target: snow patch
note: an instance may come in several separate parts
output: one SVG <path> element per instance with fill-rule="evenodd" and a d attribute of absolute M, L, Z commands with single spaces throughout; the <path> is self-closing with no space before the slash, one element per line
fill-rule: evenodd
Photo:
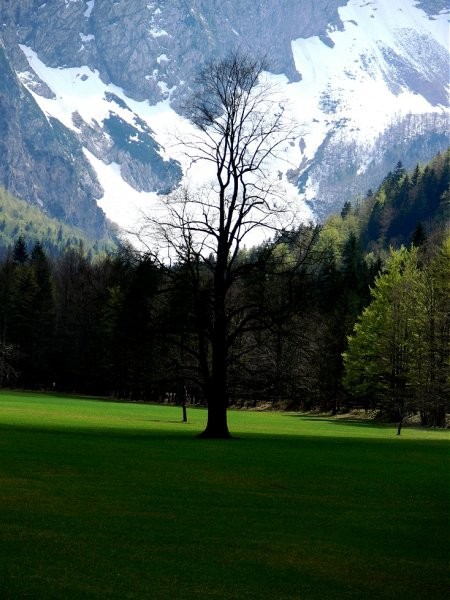
<path fill-rule="evenodd" d="M 120 171 L 120 165 L 116 163 L 106 165 L 85 148 L 84 153 L 94 169 L 101 185 L 104 191 L 103 197 L 98 201 L 98 205 L 102 208 L 108 218 L 121 226 L 127 232 L 136 231 L 143 214 L 147 214 L 151 210 L 153 211 L 160 202 L 156 193 L 149 193 L 139 192 L 134 189 L 122 179 Z"/>
<path fill-rule="evenodd" d="M 168 36 L 169 35 L 167 31 L 155 27 L 151 27 L 149 30 L 150 35 L 155 38 L 166 36 Z"/>
<path fill-rule="evenodd" d="M 87 18 L 89 18 L 92 12 L 95 2 L 95 0 L 87 0 L 86 4 L 87 6 L 87 8 L 85 12 L 84 11 L 84 16 Z"/>
<path fill-rule="evenodd" d="M 72 119 L 73 112 L 77 112 L 86 123 L 100 123 L 109 116 L 112 110 L 121 118 L 134 127 L 136 127 L 132 110 L 125 106 L 131 102 L 120 87 L 110 84 L 106 84 L 100 79 L 98 71 L 93 71 L 86 66 L 67 68 L 52 68 L 45 65 L 31 48 L 20 45 L 32 69 L 48 86 L 55 93 L 55 98 L 51 99 L 44 98 L 29 89 L 45 114 L 57 118 L 67 127 L 73 130 L 79 131 L 73 124 Z M 110 94 L 117 96 L 123 103 L 112 103 Z"/>
<path fill-rule="evenodd" d="M 84 35 L 86 34 L 80 33 L 79 34 L 80 39 L 84 42 L 87 42 L 95 40 L 95 36 L 92 34 Z"/>
<path fill-rule="evenodd" d="M 170 90 L 165 81 L 159 81 L 157 84 L 161 92 L 164 96 L 168 95 Z"/>

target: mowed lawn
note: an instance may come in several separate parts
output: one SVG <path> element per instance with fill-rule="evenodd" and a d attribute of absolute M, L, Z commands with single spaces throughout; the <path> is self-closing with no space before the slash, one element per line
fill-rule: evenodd
<path fill-rule="evenodd" d="M 405 428 L 398 438 L 395 427 L 328 419 L 314 419 L 289 414 L 230 411 L 230 430 L 239 438 L 228 442 L 195 439 L 205 424 L 205 410 L 188 409 L 188 424 L 181 423 L 181 407 L 125 404 L 63 397 L 1 392 L 0 397 L 0 599 L 94 598 L 268 600 L 323 599 L 445 599 L 448 591 L 449 475 L 449 436 L 447 431 L 427 431 Z"/>

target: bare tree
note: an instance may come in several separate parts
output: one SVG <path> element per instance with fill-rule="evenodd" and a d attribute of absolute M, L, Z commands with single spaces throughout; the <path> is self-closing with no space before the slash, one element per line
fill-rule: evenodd
<path fill-rule="evenodd" d="M 211 438 L 229 438 L 227 422 L 228 388 L 227 374 L 230 360 L 230 350 L 239 333 L 245 331 L 257 317 L 250 305 L 236 309 L 236 293 L 229 293 L 245 268 L 241 260 L 244 242 L 248 242 L 250 232 L 264 228 L 274 235 L 287 213 L 279 183 L 270 176 L 270 163 L 294 135 L 294 127 L 285 116 L 285 110 L 275 90 L 264 80 L 265 62 L 234 53 L 231 57 L 207 64 L 198 78 L 198 90 L 189 108 L 190 119 L 195 126 L 195 133 L 182 141 L 184 149 L 192 163 L 202 162 L 213 174 L 211 184 L 195 190 L 180 189 L 167 200 L 167 216 L 149 219 L 161 245 L 169 247 L 172 255 L 189 270 L 190 282 L 197 312 L 199 342 L 196 358 L 200 367 L 208 410 L 208 420 L 203 436 Z"/>

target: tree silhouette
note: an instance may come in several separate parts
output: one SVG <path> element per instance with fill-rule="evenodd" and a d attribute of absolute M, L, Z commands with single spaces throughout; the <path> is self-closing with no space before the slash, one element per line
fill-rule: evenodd
<path fill-rule="evenodd" d="M 192 191 L 183 189 L 172 195 L 167 204 L 167 217 L 148 220 L 162 245 L 167 245 L 188 273 L 195 308 L 199 343 L 196 353 L 208 408 L 208 423 L 202 436 L 212 438 L 229 438 L 227 422 L 228 388 L 228 374 L 231 347 L 241 332 L 254 325 L 257 312 L 232 290 L 246 268 L 239 261 L 244 242 L 255 228 L 266 228 L 273 233 L 279 229 L 282 216 L 286 214 L 279 188 L 279 182 L 270 178 L 267 167 L 269 161 L 293 135 L 294 127 L 285 117 L 283 103 L 277 98 L 276 91 L 263 79 L 266 63 L 236 53 L 228 58 L 209 63 L 199 75 L 197 92 L 188 109 L 197 133 L 182 142 L 191 161 L 211 165 L 215 175 L 210 187 Z"/>

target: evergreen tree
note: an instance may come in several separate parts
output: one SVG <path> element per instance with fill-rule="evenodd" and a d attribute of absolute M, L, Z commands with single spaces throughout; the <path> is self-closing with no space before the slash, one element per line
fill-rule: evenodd
<path fill-rule="evenodd" d="M 33 331 L 33 361 L 31 377 L 35 384 L 48 387 L 55 378 L 53 366 L 54 361 L 56 317 L 53 278 L 49 261 L 40 243 L 36 242 L 32 250 L 30 264 L 33 272 L 37 287 L 35 298 L 36 322 Z"/>
<path fill-rule="evenodd" d="M 352 207 L 351 202 L 347 201 L 345 202 L 340 214 L 342 219 L 345 219 L 350 213 L 352 209 Z"/>
<path fill-rule="evenodd" d="M 16 263 L 21 264 L 25 264 L 28 259 L 28 254 L 25 240 L 23 236 L 19 236 L 14 245 L 13 254 L 13 259 Z"/>
<path fill-rule="evenodd" d="M 32 372 L 35 361 L 36 339 L 36 324 L 39 318 L 39 312 L 37 306 L 37 300 L 39 289 L 34 272 L 29 264 L 19 264 L 15 270 L 11 289 L 8 337 L 17 348 L 18 355 L 17 366 L 21 384 L 26 387 L 32 385 Z"/>
<path fill-rule="evenodd" d="M 426 235 L 425 230 L 421 222 L 419 222 L 416 227 L 412 236 L 411 240 L 411 244 L 416 247 L 418 248 L 422 246 L 426 243 L 427 239 Z"/>

